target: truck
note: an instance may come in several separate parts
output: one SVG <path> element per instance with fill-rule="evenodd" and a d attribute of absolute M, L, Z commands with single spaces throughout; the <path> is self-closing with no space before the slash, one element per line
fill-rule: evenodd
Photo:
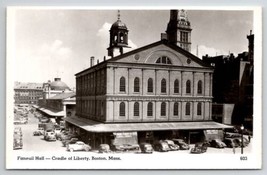
<path fill-rule="evenodd" d="M 53 123 L 43 123 L 44 132 L 45 131 L 50 130 L 54 130 L 55 127 Z"/>
<path fill-rule="evenodd" d="M 53 123 L 43 123 L 42 127 L 43 125 L 43 134 L 45 138 L 47 132 L 54 132 L 54 129 L 55 127 Z"/>

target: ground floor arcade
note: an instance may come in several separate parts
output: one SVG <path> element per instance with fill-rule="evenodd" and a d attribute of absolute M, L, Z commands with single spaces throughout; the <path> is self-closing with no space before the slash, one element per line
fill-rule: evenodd
<path fill-rule="evenodd" d="M 66 126 L 70 131 L 79 135 L 84 142 L 89 144 L 93 147 L 97 147 L 101 144 L 105 143 L 110 145 L 116 143 L 141 143 L 145 142 L 153 144 L 156 140 L 161 140 L 177 138 L 183 139 L 190 144 L 212 139 L 217 138 L 223 139 L 223 129 L 227 128 L 231 128 L 233 126 L 224 125 L 213 121 L 197 122 L 170 122 L 148 123 L 102 123 L 94 121 L 81 118 L 72 117 L 72 118 L 66 117 Z"/>

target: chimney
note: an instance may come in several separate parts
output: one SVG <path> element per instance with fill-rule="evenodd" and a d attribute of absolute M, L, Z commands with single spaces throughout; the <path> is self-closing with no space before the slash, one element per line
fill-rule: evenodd
<path fill-rule="evenodd" d="M 106 61 L 106 56 L 104 56 L 103 60 Z"/>
<path fill-rule="evenodd" d="M 61 81 L 61 78 L 54 78 L 54 81 Z"/>
<path fill-rule="evenodd" d="M 167 34 L 165 33 L 161 33 L 161 40 L 167 40 Z"/>
<path fill-rule="evenodd" d="M 97 64 L 99 64 L 99 59 L 97 59 Z"/>
<path fill-rule="evenodd" d="M 94 65 L 94 56 L 91 56 L 90 61 L 90 67 L 93 67 Z"/>

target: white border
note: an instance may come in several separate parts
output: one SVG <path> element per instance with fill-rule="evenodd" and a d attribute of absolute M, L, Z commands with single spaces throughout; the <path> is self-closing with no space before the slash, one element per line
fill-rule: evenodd
<path fill-rule="evenodd" d="M 240 155 L 223 155 L 219 154 L 209 155 L 191 155 L 191 154 L 181 157 L 181 161 L 171 161 L 173 160 L 172 156 L 162 154 L 159 158 L 158 155 L 136 155 L 134 154 L 120 155 L 122 160 L 118 163 L 102 162 L 95 163 L 81 162 L 59 162 L 49 161 L 42 164 L 36 161 L 32 162 L 20 162 L 15 159 L 12 148 L 12 143 L 9 139 L 13 137 L 13 127 L 9 126 L 11 122 L 13 126 L 13 108 L 9 108 L 13 103 L 13 88 L 14 76 L 12 66 L 14 62 L 15 53 L 12 50 L 12 45 L 15 43 L 14 36 L 10 31 L 15 29 L 13 16 L 16 9 L 89 9 L 108 10 L 115 9 L 115 7 L 98 7 L 94 6 L 88 7 L 36 7 L 8 7 L 7 34 L 7 46 L 6 73 L 7 71 L 6 80 L 6 131 L 6 168 L 11 169 L 69 169 L 67 168 L 76 169 L 258 169 L 262 167 L 262 66 L 262 11 L 261 7 L 231 7 L 225 6 L 215 7 L 177 6 L 167 6 L 155 7 L 137 6 L 133 7 L 125 6 L 119 6 L 118 9 L 128 10 L 132 9 L 149 10 L 155 9 L 162 10 L 181 8 L 193 10 L 254 10 L 254 24 L 255 42 L 254 49 L 255 47 L 254 64 L 255 65 L 254 74 L 254 139 L 258 145 L 253 148 L 252 154 L 247 155 L 249 159 L 244 162 L 240 162 Z M 167 161 L 168 161 L 168 164 L 161 164 Z M 40 152 L 35 154 L 40 156 Z M 66 153 L 68 156 L 74 155 Z M 49 157 L 51 155 L 42 154 Z"/>

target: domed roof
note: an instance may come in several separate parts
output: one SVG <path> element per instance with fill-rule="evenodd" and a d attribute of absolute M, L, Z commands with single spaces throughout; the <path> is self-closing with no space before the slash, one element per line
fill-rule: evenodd
<path fill-rule="evenodd" d="M 67 83 L 62 82 L 60 78 L 55 78 L 55 81 L 51 82 L 50 85 L 51 90 L 69 90 L 70 88 L 65 84 Z"/>
<path fill-rule="evenodd" d="M 120 19 L 119 19 L 114 23 L 113 24 L 111 27 L 111 29 L 123 29 L 127 30 L 127 27 L 125 23 L 124 25 L 123 21 L 122 23 Z"/>

